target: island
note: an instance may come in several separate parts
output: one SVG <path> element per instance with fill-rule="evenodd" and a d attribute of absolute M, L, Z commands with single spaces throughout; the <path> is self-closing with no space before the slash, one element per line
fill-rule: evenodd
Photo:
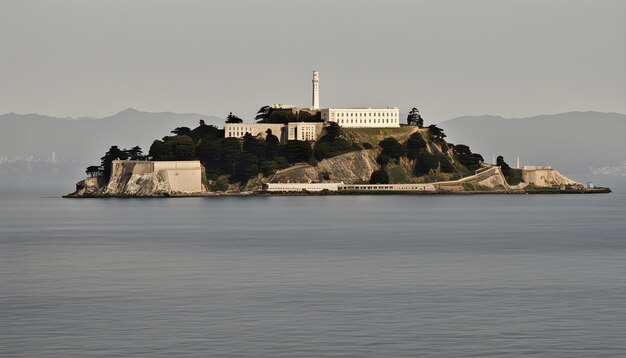
<path fill-rule="evenodd" d="M 497 193 L 524 194 L 609 193 L 611 189 L 582 184 L 568 178 L 549 166 L 512 167 L 499 155 L 494 163 L 486 163 L 482 155 L 473 152 L 468 145 L 448 143 L 443 129 L 435 125 L 424 126 L 424 120 L 416 107 L 409 111 L 406 124 L 400 124 L 400 110 L 396 107 L 374 108 L 319 108 L 319 72 L 314 70 L 312 84 L 312 106 L 306 108 L 283 104 L 274 104 L 261 107 L 252 123 L 246 123 L 232 112 L 228 115 L 223 128 L 207 125 L 201 119 L 197 128 L 177 127 L 169 135 L 153 142 L 146 155 L 139 146 L 124 150 L 114 145 L 104 154 L 99 165 L 89 166 L 86 171 L 89 177 L 77 183 L 75 191 L 65 197 L 75 198 L 98 197 L 173 197 L 239 195 L 333 195 L 376 194 L 472 194 Z"/>

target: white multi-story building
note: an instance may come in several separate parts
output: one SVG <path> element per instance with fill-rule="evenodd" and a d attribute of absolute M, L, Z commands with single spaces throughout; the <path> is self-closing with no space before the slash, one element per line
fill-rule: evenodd
<path fill-rule="evenodd" d="M 315 141 L 320 135 L 324 124 L 320 122 L 291 122 L 286 124 L 278 123 L 228 123 L 224 125 L 225 137 L 243 138 L 246 133 L 250 133 L 254 137 L 260 136 L 262 138 L 266 137 L 266 131 L 270 129 L 273 135 L 277 136 L 282 143 L 288 140 Z"/>
<path fill-rule="evenodd" d="M 274 109 L 291 109 L 294 114 L 301 110 L 313 114 L 320 114 L 322 122 L 292 122 L 284 124 L 280 123 L 241 123 L 225 124 L 225 137 L 241 138 L 247 133 L 265 138 L 267 129 L 271 129 L 273 134 L 283 142 L 290 140 L 313 141 L 318 139 L 322 132 L 322 128 L 330 122 L 336 122 L 339 126 L 349 128 L 387 128 L 400 127 L 400 115 L 398 107 L 376 108 L 319 108 L 319 73 L 316 69 L 313 73 L 312 86 L 312 102 L 310 108 L 300 108 L 286 104 L 274 104 L 268 107 Z"/>
<path fill-rule="evenodd" d="M 269 128 L 272 132 L 272 134 L 276 136 L 280 139 L 282 130 L 285 124 L 277 123 L 226 123 L 224 126 L 225 136 L 226 138 L 233 137 L 238 138 L 242 138 L 246 133 L 250 133 L 253 136 L 260 136 L 264 139 L 266 136 L 266 132 Z"/>
<path fill-rule="evenodd" d="M 373 127 L 377 128 L 400 127 L 400 116 L 399 109 L 395 107 L 389 107 L 387 108 L 329 108 L 321 109 L 321 117 L 324 122 L 335 122 L 342 127 L 353 128 Z"/>

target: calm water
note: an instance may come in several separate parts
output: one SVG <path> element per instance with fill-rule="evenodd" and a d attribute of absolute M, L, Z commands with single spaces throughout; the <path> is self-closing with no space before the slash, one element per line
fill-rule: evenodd
<path fill-rule="evenodd" d="M 209 198 L 135 200 L 60 199 L 48 193 L 21 194 L 0 191 L 0 356 L 5 357 L 191 357 L 216 356 L 243 357 L 517 357 L 523 355 L 542 357 L 626 357 L 626 194 L 538 196 L 372 196 L 336 197 Z"/>

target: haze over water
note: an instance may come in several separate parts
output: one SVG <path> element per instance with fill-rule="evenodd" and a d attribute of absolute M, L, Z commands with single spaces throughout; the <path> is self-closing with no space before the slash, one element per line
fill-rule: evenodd
<path fill-rule="evenodd" d="M 403 357 L 535 356 L 540 357 L 625 357 L 624 330 L 626 326 L 626 194 L 600 195 L 375 196 L 281 197 L 158 199 L 59 199 L 57 194 L 0 192 L 0 355 L 4 357 L 172 357 L 199 356 L 268 357 Z"/>

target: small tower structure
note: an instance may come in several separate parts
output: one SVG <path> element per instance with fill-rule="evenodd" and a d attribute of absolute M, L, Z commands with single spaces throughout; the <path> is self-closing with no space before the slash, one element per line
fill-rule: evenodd
<path fill-rule="evenodd" d="M 319 71 L 315 70 L 313 71 L 312 86 L 312 109 L 319 109 Z"/>

